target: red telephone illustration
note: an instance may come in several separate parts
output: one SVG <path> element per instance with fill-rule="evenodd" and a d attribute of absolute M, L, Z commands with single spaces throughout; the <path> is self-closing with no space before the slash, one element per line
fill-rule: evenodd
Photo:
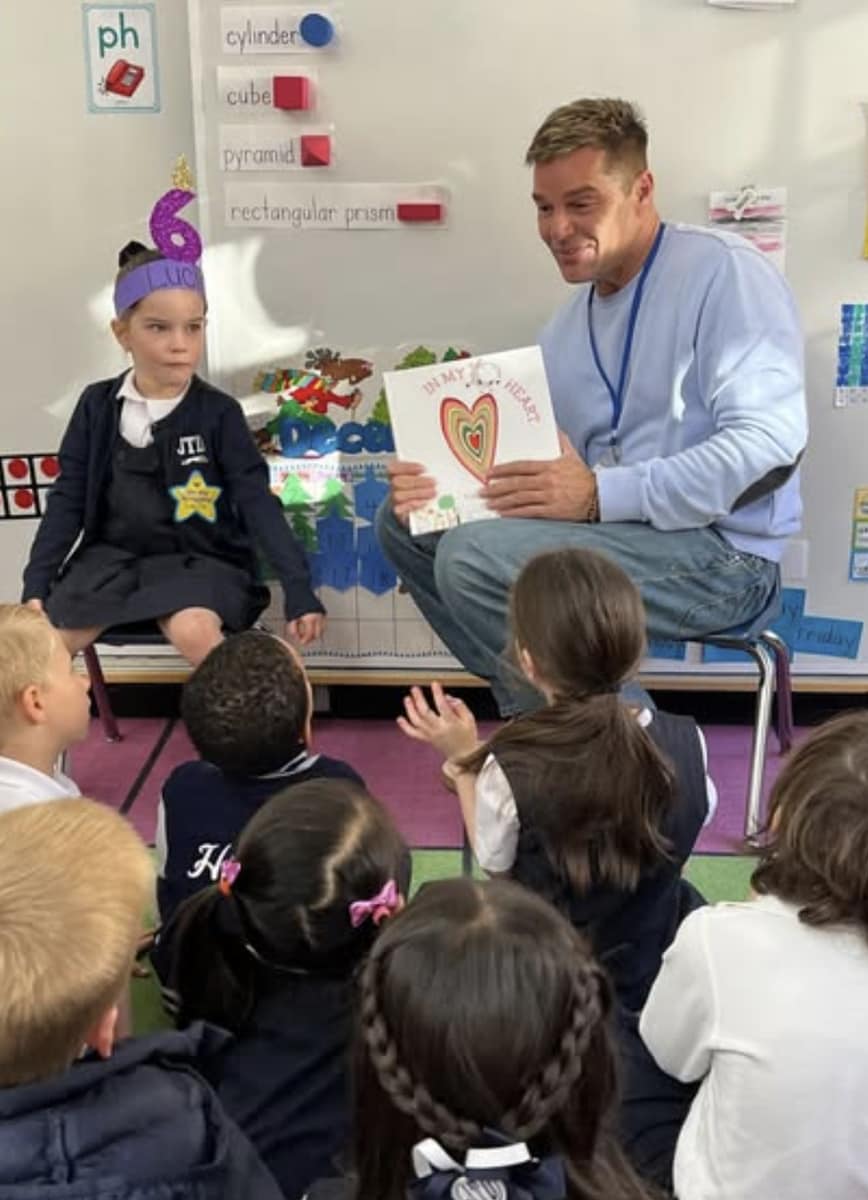
<path fill-rule="evenodd" d="M 103 84 L 103 91 L 112 93 L 127 97 L 132 96 L 139 86 L 145 74 L 145 70 L 140 66 L 133 64 L 123 59 L 119 59 L 110 67 Z"/>

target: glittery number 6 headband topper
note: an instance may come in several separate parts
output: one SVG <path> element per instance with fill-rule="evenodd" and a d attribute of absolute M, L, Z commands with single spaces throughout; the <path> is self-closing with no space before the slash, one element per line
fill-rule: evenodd
<path fill-rule="evenodd" d="M 164 256 L 162 260 L 146 263 L 132 270 L 120 279 L 115 288 L 115 309 L 117 316 L 152 292 L 161 288 L 186 288 L 204 294 L 204 282 L 198 263 L 202 253 L 202 242 L 197 230 L 188 222 L 178 216 L 179 211 L 195 198 L 192 176 L 186 160 L 183 156 L 177 162 L 172 181 L 174 186 L 157 201 L 150 216 L 149 227 L 155 247 Z"/>

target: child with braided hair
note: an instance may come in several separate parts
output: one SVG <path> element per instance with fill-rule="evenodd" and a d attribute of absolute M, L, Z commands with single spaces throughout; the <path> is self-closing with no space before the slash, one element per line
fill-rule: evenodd
<path fill-rule="evenodd" d="M 514 1200 L 646 1200 L 649 1196 L 613 1139 L 610 1118 L 616 1095 L 615 1065 L 607 1019 L 612 998 L 608 980 L 589 955 L 585 943 L 565 919 L 541 899 L 510 882 L 455 879 L 428 884 L 379 937 L 362 972 L 360 1029 L 356 1059 L 355 1154 L 356 1200 L 433 1200 L 444 1197 Z"/>
<path fill-rule="evenodd" d="M 297 783 L 274 796 L 257 811 L 240 835 L 234 855 L 223 859 L 220 881 L 185 900 L 172 920 L 170 982 L 178 997 L 180 1027 L 204 1019 L 237 1035 L 231 1045 L 197 1064 L 216 1090 L 225 1107 L 259 1151 L 288 1200 L 300 1197 L 311 1180 L 340 1170 L 334 1161 L 349 1145 L 349 1052 L 355 998 L 354 979 L 384 920 L 402 907 L 409 882 L 409 853 L 386 810 L 356 782 L 337 778 Z"/>

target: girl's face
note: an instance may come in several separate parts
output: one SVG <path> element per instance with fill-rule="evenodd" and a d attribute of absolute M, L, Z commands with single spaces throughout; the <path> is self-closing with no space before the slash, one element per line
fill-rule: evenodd
<path fill-rule="evenodd" d="M 185 389 L 198 364 L 202 354 L 205 323 L 204 298 L 197 292 L 185 289 L 160 289 L 146 296 L 127 316 L 114 320 L 112 329 L 120 345 L 131 355 L 134 365 L 136 386 L 143 395 L 155 399 L 175 397 Z"/>

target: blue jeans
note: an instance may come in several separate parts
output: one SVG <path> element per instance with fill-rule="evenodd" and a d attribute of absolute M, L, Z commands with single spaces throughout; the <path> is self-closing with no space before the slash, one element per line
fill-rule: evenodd
<path fill-rule="evenodd" d="M 712 528 L 665 532 L 641 523 L 605 523 L 593 524 L 511 518 L 473 522 L 442 533 L 414 536 L 396 519 L 386 501 L 375 516 L 378 542 L 432 628 L 466 669 L 488 680 L 504 717 L 539 705 L 539 699 L 505 655 L 509 588 L 528 559 L 543 551 L 566 547 L 599 550 L 621 566 L 643 593 L 649 638 L 685 640 L 730 629 L 754 618 L 769 601 L 777 578 L 777 564 L 737 550 Z"/>

